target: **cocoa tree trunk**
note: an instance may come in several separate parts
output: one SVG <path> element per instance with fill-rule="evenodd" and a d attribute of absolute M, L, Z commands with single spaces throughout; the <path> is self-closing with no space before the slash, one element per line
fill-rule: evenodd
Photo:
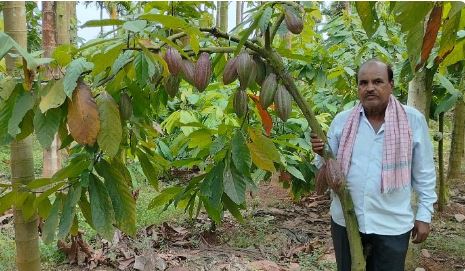
<path fill-rule="evenodd" d="M 453 130 L 452 135 L 450 152 L 448 169 L 447 174 L 447 182 L 450 183 L 461 179 L 461 173 L 464 148 L 465 142 L 464 143 L 465 135 L 465 102 L 460 97 L 455 106 L 453 122 Z"/>
<path fill-rule="evenodd" d="M 439 193 L 438 208 L 439 212 L 443 211 L 444 208 L 447 202 L 447 186 L 445 182 L 444 173 L 443 142 L 443 138 L 441 138 L 438 142 L 438 166 L 439 176 L 438 180 L 439 184 Z M 444 132 L 443 126 L 444 128 L 444 114 L 443 112 L 439 114 L 439 120 L 438 118 L 439 126 L 439 132 L 442 136 Z"/>
<path fill-rule="evenodd" d="M 236 4 L 236 25 L 238 25 L 242 22 L 243 6 L 243 2 L 241 1 L 237 1 Z"/>
<path fill-rule="evenodd" d="M 221 31 L 226 32 L 228 32 L 228 6 L 229 2 L 227 1 L 220 1 L 219 4 L 219 23 L 218 27 Z"/>
<path fill-rule="evenodd" d="M 408 96 L 407 105 L 411 106 L 415 108 L 421 112 L 425 116 L 427 123 L 429 119 L 431 99 L 432 99 L 432 84 L 434 75 L 438 67 L 433 67 L 429 69 L 425 68 L 415 73 L 414 77 L 409 83 Z"/>
<path fill-rule="evenodd" d="M 40 257 L 38 228 L 38 217 L 36 213 L 27 221 L 23 218 L 22 209 L 14 207 L 14 222 L 16 253 L 16 260 L 17 270 L 22 271 L 40 271 Z M 13 187 L 17 184 L 27 184 L 34 179 L 34 168 L 32 150 L 32 139 L 29 135 L 26 139 L 19 141 L 14 140 L 10 146 L 11 150 L 10 159 L 11 175 Z M 5 32 L 17 42 L 22 47 L 27 49 L 27 35 L 25 1 L 16 1 L 14 2 L 4 2 L 4 7 L 3 11 L 4 17 Z M 7 73 L 12 74 L 15 70 L 15 59 L 7 54 L 6 61 Z"/>

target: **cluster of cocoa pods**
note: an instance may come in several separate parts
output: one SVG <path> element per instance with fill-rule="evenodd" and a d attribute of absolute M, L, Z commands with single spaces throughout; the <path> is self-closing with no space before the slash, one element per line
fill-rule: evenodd
<path fill-rule="evenodd" d="M 167 64 L 170 75 L 164 79 L 164 84 L 165 90 L 170 97 L 175 97 L 178 91 L 181 79 L 185 80 L 190 84 L 197 88 L 201 92 L 205 90 L 209 83 L 212 73 L 211 62 L 208 53 L 202 52 L 195 64 L 187 59 L 183 59 L 178 51 L 174 48 L 169 47 L 164 55 L 164 59 Z"/>

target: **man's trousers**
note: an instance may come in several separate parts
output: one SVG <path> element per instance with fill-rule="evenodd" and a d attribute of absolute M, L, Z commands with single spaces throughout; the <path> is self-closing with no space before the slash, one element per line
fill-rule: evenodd
<path fill-rule="evenodd" d="M 388 235 L 366 234 L 360 233 L 363 247 L 366 258 L 366 271 L 404 271 L 405 259 L 408 247 L 410 235 L 410 231 L 400 235 Z M 331 231 L 336 258 L 338 271 L 350 271 L 351 267 L 351 262 L 350 251 L 346 228 L 337 224 L 331 219 Z"/>

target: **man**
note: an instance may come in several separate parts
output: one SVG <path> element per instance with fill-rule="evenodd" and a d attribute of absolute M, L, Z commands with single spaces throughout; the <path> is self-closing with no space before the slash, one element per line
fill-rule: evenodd
<path fill-rule="evenodd" d="M 354 204 L 363 246 L 367 257 L 366 267 L 368 271 L 404 271 L 405 259 L 411 232 L 413 243 L 422 243 L 427 237 L 430 230 L 430 224 L 433 211 L 433 204 L 437 198 L 435 191 L 435 168 L 433 160 L 433 150 L 424 116 L 414 108 L 400 104 L 392 94 L 394 85 L 392 68 L 375 58 L 364 63 L 360 68 L 357 76 L 359 104 L 352 109 L 339 113 L 332 122 L 328 134 L 328 143 L 331 149 L 337 156 L 337 160 L 347 180 L 346 184 L 350 192 Z M 344 219 L 340 202 L 336 194 L 332 192 L 332 201 L 330 209 L 332 218 L 331 229 L 338 270 L 350 270 L 350 254 Z M 312 133 L 312 150 L 322 156 L 324 143 Z M 412 209 L 411 200 L 412 188 L 417 194 L 418 201 L 416 215 Z M 318 156 L 317 161 L 322 165 L 322 158 Z"/>

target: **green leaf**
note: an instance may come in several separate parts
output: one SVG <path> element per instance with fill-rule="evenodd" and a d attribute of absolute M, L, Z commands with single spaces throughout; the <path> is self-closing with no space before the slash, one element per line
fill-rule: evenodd
<path fill-rule="evenodd" d="M 94 27 L 111 26 L 115 26 L 122 25 L 126 22 L 124 20 L 114 19 L 104 19 L 100 20 L 90 20 L 85 23 L 81 26 L 80 26 L 81 28 L 90 27 Z"/>
<path fill-rule="evenodd" d="M 113 64 L 109 75 L 110 76 L 116 75 L 123 67 L 132 61 L 132 58 L 134 51 L 133 51 L 128 50 L 121 54 L 120 54 Z"/>
<path fill-rule="evenodd" d="M 243 176 L 241 174 L 234 166 L 234 164 L 226 162 L 223 174 L 223 181 L 224 191 L 228 196 L 231 200 L 237 204 L 242 204 L 245 200 L 245 193 L 246 183 Z"/>
<path fill-rule="evenodd" d="M 63 79 L 58 79 L 60 80 L 50 80 L 48 84 L 44 87 L 42 91 L 41 100 L 39 106 L 40 110 L 44 113 L 48 110 L 52 108 L 56 108 L 60 106 L 65 102 L 66 96 L 65 92 L 64 91 Z"/>
<path fill-rule="evenodd" d="M 224 207 L 232 214 L 234 218 L 236 218 L 239 222 L 243 223 L 244 221 L 242 214 L 240 212 L 239 205 L 233 202 L 228 196 L 224 194 L 222 198 Z"/>
<path fill-rule="evenodd" d="M 21 132 L 19 125 L 28 111 L 32 109 L 34 105 L 35 99 L 32 93 L 30 92 L 24 92 L 20 94 L 20 95 L 17 99 L 14 107 L 12 113 L 12 115 L 8 123 L 8 133 L 12 136 L 14 137 Z"/>
<path fill-rule="evenodd" d="M 128 21 L 123 24 L 123 29 L 134 32 L 142 32 L 145 28 L 147 25 L 147 21 L 145 20 L 136 20 L 132 21 Z"/>
<path fill-rule="evenodd" d="M 452 65 L 456 63 L 465 59 L 465 39 L 462 40 L 456 43 L 453 49 L 442 62 L 441 65 L 443 66 L 447 66 Z"/>
<path fill-rule="evenodd" d="M 434 6 L 434 2 L 397 2 L 395 6 L 393 11 L 395 15 L 395 20 L 401 24 L 402 30 L 405 33 L 412 30 L 419 24 L 423 24 L 424 21 L 428 13 Z M 423 32 L 421 34 L 423 37 Z"/>
<path fill-rule="evenodd" d="M 242 132 L 239 128 L 234 135 L 232 139 L 231 144 L 232 159 L 236 168 L 242 173 L 247 175 L 250 171 L 251 163 L 252 163 L 249 150 L 247 146 L 246 141 Z"/>
<path fill-rule="evenodd" d="M 114 231 L 113 224 L 115 220 L 114 212 L 108 192 L 106 188 L 98 178 L 98 177 L 93 174 L 90 175 L 89 189 L 90 199 L 90 203 L 92 218 L 93 225 L 97 231 L 105 238 L 110 241 L 113 236 Z"/>
<path fill-rule="evenodd" d="M 75 216 L 76 210 L 76 205 L 81 197 L 81 193 L 82 189 L 80 185 L 76 186 L 77 187 L 70 186 L 68 193 L 64 201 L 62 216 L 58 228 L 58 232 L 57 239 L 61 240 L 65 238 L 69 233 Z"/>
<path fill-rule="evenodd" d="M 249 37 L 252 33 L 257 27 L 263 14 L 263 10 L 260 11 L 254 14 L 254 20 L 252 24 L 245 30 L 242 32 L 241 33 L 241 38 L 239 42 L 235 51 L 235 55 L 238 55 L 240 52 L 243 46 L 248 39 Z"/>
<path fill-rule="evenodd" d="M 14 205 L 17 193 L 16 189 L 5 194 L 0 197 L 0 213 L 2 213 L 2 214 L 7 210 L 8 210 Z"/>
<path fill-rule="evenodd" d="M 225 166 L 224 161 L 220 161 L 219 163 L 208 172 L 200 186 L 200 194 L 204 199 L 204 204 L 210 217 L 216 222 L 219 223 L 221 220 L 220 214 L 221 208 L 221 198 L 223 194 L 224 190 L 223 181 L 223 174 L 225 174 Z"/>
<path fill-rule="evenodd" d="M 144 86 L 148 83 L 149 75 L 149 63 L 146 58 L 143 52 L 139 52 L 136 56 L 134 60 L 134 65 L 136 72 L 136 78 L 140 86 Z M 153 66 L 153 62 L 150 62 L 152 65 Z"/>
<path fill-rule="evenodd" d="M 0 103 L 0 146 L 3 145 L 7 144 L 13 139 L 12 137 L 8 132 L 9 121 L 12 116 L 14 106 L 15 106 L 18 91 L 16 90 L 18 89 L 20 84 L 18 84 L 14 91 L 10 96 L 7 101 L 1 102 Z"/>
<path fill-rule="evenodd" d="M 68 97 L 72 97 L 73 92 L 75 89 L 77 85 L 77 81 L 81 75 L 83 73 L 92 70 L 94 66 L 94 64 L 90 62 L 87 62 L 86 59 L 81 57 L 81 58 L 76 59 L 74 60 L 67 66 L 66 71 L 64 78 L 64 91 Z"/>
<path fill-rule="evenodd" d="M 52 179 L 50 178 L 38 178 L 28 183 L 26 187 L 30 189 L 36 189 L 44 186 L 49 185 L 52 183 Z"/>
<path fill-rule="evenodd" d="M 40 194 L 36 199 L 34 203 L 36 205 L 34 206 L 39 206 L 44 199 L 48 199 L 48 195 L 49 196 L 57 191 L 63 186 L 64 186 L 65 182 L 60 182 L 53 186 L 52 188 L 48 189 Z"/>
<path fill-rule="evenodd" d="M 34 193 L 28 193 L 27 197 L 21 207 L 22 212 L 24 220 L 27 221 L 29 221 L 32 217 L 33 219 L 34 214 L 36 214 L 37 210 L 34 205 L 34 204 L 36 197 Z"/>
<path fill-rule="evenodd" d="M 279 153 L 271 139 L 268 138 L 262 135 L 261 130 L 249 128 L 249 135 L 252 141 L 253 142 L 247 143 L 247 145 L 250 151 L 253 163 L 259 168 L 265 170 L 272 172 L 276 172 L 273 162 L 280 162 L 280 157 Z"/>
<path fill-rule="evenodd" d="M 70 44 L 64 44 L 55 48 L 55 49 L 52 54 L 52 58 L 53 57 L 57 63 L 57 64 L 63 67 L 67 65 L 72 61 L 73 57 L 77 50 L 75 46 Z"/>
<path fill-rule="evenodd" d="M 461 95 L 461 92 L 457 90 L 449 80 L 444 76 L 438 73 L 437 76 L 442 87 L 443 86 L 445 88 L 448 93 L 452 95 L 459 96 Z"/>
<path fill-rule="evenodd" d="M 43 242 L 47 244 L 51 243 L 55 238 L 56 230 L 57 227 L 59 222 L 59 214 L 62 209 L 62 205 L 63 201 L 62 196 L 61 194 L 57 194 L 57 195 L 50 211 L 50 213 L 46 219 L 43 227 L 42 236 Z"/>
<path fill-rule="evenodd" d="M 43 199 L 45 200 L 40 201 L 40 202 L 37 207 L 38 213 L 40 217 L 44 219 L 48 217 L 51 211 L 52 206 L 49 199 L 47 198 Z"/>
<path fill-rule="evenodd" d="M 159 195 L 152 199 L 148 206 L 148 209 L 152 209 L 166 204 L 172 200 L 180 193 L 184 190 L 184 187 L 178 186 L 173 186 L 165 189 L 161 191 Z"/>
<path fill-rule="evenodd" d="M 112 204 L 114 210 L 117 227 L 127 234 L 134 236 L 136 232 L 136 204 L 125 177 L 118 170 L 119 167 L 124 167 L 124 165 L 110 165 L 106 160 L 102 160 L 95 166 L 97 173 L 105 179 L 105 185 L 108 191 Z"/>
<path fill-rule="evenodd" d="M 453 95 L 445 95 L 438 103 L 438 104 L 434 113 L 435 116 L 437 117 L 440 113 L 444 113 L 449 111 L 449 110 L 453 109 L 457 102 L 460 97 L 461 96 Z"/>
<path fill-rule="evenodd" d="M 94 63 L 94 67 L 91 73 L 91 75 L 95 76 L 97 75 L 109 67 L 111 67 L 121 52 L 125 45 L 122 41 L 121 41 L 116 42 L 116 43 L 104 48 L 100 53 L 96 53 L 92 58 L 92 63 Z"/>
<path fill-rule="evenodd" d="M 273 13 L 273 8 L 269 6 L 264 9 L 263 14 L 260 19 L 258 25 L 262 33 L 265 33 L 266 29 L 271 22 L 271 18 Z"/>
<path fill-rule="evenodd" d="M 3 32 L 0 32 L 0 59 L 2 59 L 7 52 L 13 48 L 15 48 L 16 49 L 18 54 L 22 56 L 25 60 L 27 64 L 27 68 L 30 70 L 33 70 L 37 68 L 38 64 L 33 56 L 34 55 L 29 54 L 26 49 L 23 48 L 10 37 L 10 36 Z"/>
<path fill-rule="evenodd" d="M 138 149 L 136 152 L 136 154 L 141 164 L 141 165 L 143 172 L 150 184 L 156 188 L 158 188 L 158 179 L 159 173 L 154 166 L 147 156 L 147 154 L 143 152 Z"/>
<path fill-rule="evenodd" d="M 412 71 L 413 70 L 415 70 L 419 59 L 420 59 L 420 55 L 423 41 L 423 37 L 424 27 L 423 23 L 419 23 L 410 31 L 408 33 L 406 38 L 406 42 L 408 54 L 408 56 Z"/>
<path fill-rule="evenodd" d="M 303 180 L 301 181 L 306 181 L 302 173 L 296 168 L 292 166 L 286 166 L 286 169 L 290 174 L 298 179 Z"/>
<path fill-rule="evenodd" d="M 442 29 L 442 31 L 440 43 L 440 48 L 438 53 L 438 57 L 442 59 L 448 53 L 452 50 L 453 50 L 455 45 L 456 45 L 456 35 L 458 28 L 460 22 L 461 12 L 459 12 L 452 16 L 453 17 L 448 17 L 443 24 Z"/>
<path fill-rule="evenodd" d="M 184 20 L 179 17 L 169 16 L 170 15 L 154 14 L 146 14 L 139 16 L 139 19 L 143 19 L 151 21 L 154 21 L 163 24 L 164 27 L 173 29 L 180 28 L 186 31 L 187 34 L 199 36 L 201 35 L 200 29 L 199 31 L 197 27 L 192 26 Z"/>
<path fill-rule="evenodd" d="M 39 142 L 43 148 L 49 148 L 55 136 L 58 131 L 63 115 L 61 108 L 56 108 L 54 109 L 49 109 L 46 113 L 42 113 L 40 110 L 36 110 L 34 117 L 34 127 L 37 138 Z"/>
<path fill-rule="evenodd" d="M 92 217 L 90 204 L 88 200 L 86 195 L 85 190 L 82 190 L 80 201 L 78 203 L 82 213 L 87 223 L 93 227 L 95 230 L 95 228 L 92 221 Z"/>
<path fill-rule="evenodd" d="M 118 106 L 112 97 L 106 91 L 102 91 L 99 95 L 96 100 L 99 112 L 100 120 L 100 129 L 97 137 L 97 141 L 100 148 L 112 159 L 117 153 L 119 149 L 122 138 L 122 129 L 120 116 Z"/>
<path fill-rule="evenodd" d="M 75 177 L 79 176 L 82 172 L 90 166 L 91 162 L 87 154 L 81 154 L 77 156 L 73 158 L 72 158 L 67 166 L 61 169 L 53 175 L 52 179 L 56 182 Z"/>
<path fill-rule="evenodd" d="M 202 149 L 206 148 L 210 146 L 212 142 L 211 134 L 210 130 L 206 129 L 201 129 L 196 131 L 195 131 L 190 134 L 188 144 L 189 148 L 197 148 Z"/>
<path fill-rule="evenodd" d="M 363 27 L 365 31 L 367 34 L 368 38 L 371 38 L 374 33 L 375 33 L 379 26 L 379 20 L 376 11 L 376 2 L 371 2 L 373 1 L 368 2 L 362 1 L 355 2 L 357 12 L 362 22 Z"/>
<path fill-rule="evenodd" d="M 7 77 L 0 80 L 0 98 L 4 100 L 6 100 L 8 99 L 15 88 L 17 83 L 15 79 L 10 77 Z M 1 103 L 1 99 L 0 101 Z"/>

